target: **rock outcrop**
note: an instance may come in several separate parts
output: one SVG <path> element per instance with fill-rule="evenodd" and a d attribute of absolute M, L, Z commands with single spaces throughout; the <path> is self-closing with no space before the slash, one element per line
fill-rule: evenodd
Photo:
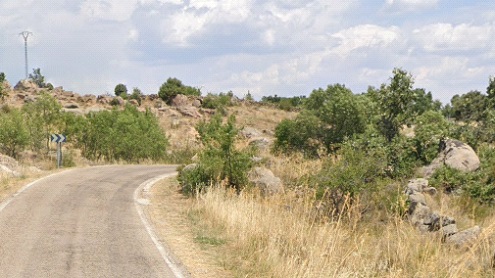
<path fill-rule="evenodd" d="M 445 242 L 459 247 L 477 238 L 481 231 L 481 229 L 477 226 L 461 231 L 458 230 L 455 219 L 449 216 L 443 216 L 436 212 L 432 211 L 430 207 L 427 204 L 425 194 L 432 195 L 436 194 L 436 189 L 428 185 L 428 180 L 421 178 L 410 180 L 405 190 L 409 203 L 408 214 L 410 222 L 422 232 L 441 232 Z"/>
<path fill-rule="evenodd" d="M 273 172 L 266 168 L 260 167 L 254 167 L 248 174 L 249 181 L 255 185 L 260 191 L 264 196 L 268 196 L 276 194 L 283 193 L 284 191 L 284 187 L 280 178 L 276 177 Z"/>
<path fill-rule="evenodd" d="M 471 172 L 477 170 L 480 166 L 480 162 L 479 158 L 472 148 L 468 145 L 460 141 L 452 139 L 448 139 L 441 143 L 441 151 L 438 156 L 430 165 L 423 168 L 423 174 L 425 178 L 431 177 L 436 170 L 444 165 L 460 171 L 467 172 Z"/>

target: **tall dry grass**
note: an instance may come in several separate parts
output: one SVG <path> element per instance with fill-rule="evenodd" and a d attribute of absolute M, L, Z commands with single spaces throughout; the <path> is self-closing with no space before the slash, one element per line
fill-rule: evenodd
<path fill-rule="evenodd" d="M 402 219 L 391 215 L 385 223 L 363 223 L 359 212 L 359 202 L 349 206 L 349 213 L 341 218 L 331 222 L 324 222 L 315 217 L 314 202 L 310 199 L 297 202 L 287 195 L 268 198 L 260 198 L 253 194 L 238 195 L 217 187 L 199 196 L 191 212 L 197 216 L 204 231 L 221 242 L 225 242 L 220 255 L 221 264 L 230 269 L 239 277 L 495 277 L 495 272 L 492 267 L 492 260 L 495 249 L 492 241 L 495 230 L 495 223 L 486 227 L 478 240 L 470 247 L 458 248 L 443 243 L 440 235 L 432 233 L 423 234 Z"/>

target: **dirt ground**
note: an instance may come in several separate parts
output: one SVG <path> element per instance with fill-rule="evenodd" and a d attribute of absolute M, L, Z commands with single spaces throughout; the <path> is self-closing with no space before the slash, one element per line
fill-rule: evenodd
<path fill-rule="evenodd" d="M 219 266 L 219 262 L 212 250 L 203 247 L 199 244 L 195 242 L 195 232 L 192 224 L 188 217 L 193 200 L 185 197 L 180 193 L 177 181 L 174 176 L 161 181 L 154 185 L 151 191 L 151 203 L 148 207 L 147 213 L 156 231 L 162 242 L 182 263 L 190 273 L 191 277 L 211 278 L 229 277 L 233 277 L 233 274 Z"/>

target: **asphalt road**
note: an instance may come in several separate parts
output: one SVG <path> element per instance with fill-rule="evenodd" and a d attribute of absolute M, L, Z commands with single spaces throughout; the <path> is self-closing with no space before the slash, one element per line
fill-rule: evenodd
<path fill-rule="evenodd" d="M 142 183 L 154 177 L 174 172 L 176 167 L 168 166 L 104 166 L 70 170 L 38 181 L 12 199 L 5 207 L 0 206 L 0 277 L 177 277 L 176 273 L 169 266 L 152 239 L 141 219 L 134 198 L 134 192 Z"/>

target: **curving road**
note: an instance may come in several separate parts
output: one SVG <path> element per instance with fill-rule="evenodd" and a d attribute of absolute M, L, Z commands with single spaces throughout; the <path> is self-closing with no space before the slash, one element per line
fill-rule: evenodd
<path fill-rule="evenodd" d="M 140 213 L 135 207 L 134 192 L 142 183 L 152 178 L 176 171 L 174 166 L 106 166 L 69 170 L 37 181 L 12 199 L 0 204 L 0 277 L 181 277 L 163 254 L 163 249 L 159 249 L 148 232 L 140 217 Z"/>

